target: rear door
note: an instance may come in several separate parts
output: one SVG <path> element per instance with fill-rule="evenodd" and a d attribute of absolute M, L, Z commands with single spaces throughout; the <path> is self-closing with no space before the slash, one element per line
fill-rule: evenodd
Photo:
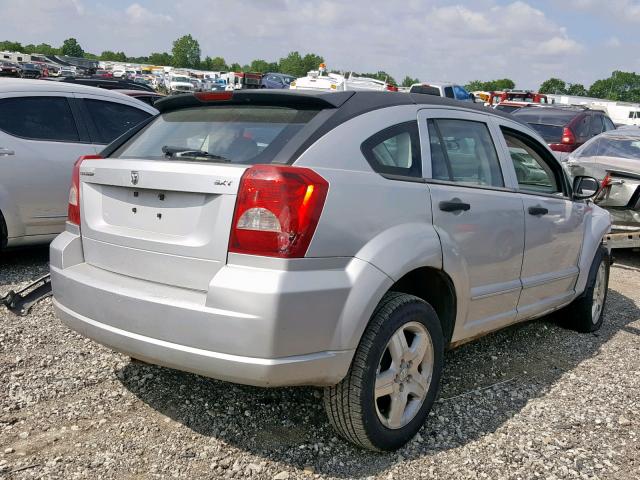
<path fill-rule="evenodd" d="M 495 136 L 496 132 L 490 116 L 449 109 L 432 108 L 419 111 L 420 137 L 429 139 L 422 147 L 430 151 L 425 157 L 431 160 L 425 167 L 433 204 L 433 223 L 441 239 L 444 269 L 452 276 L 459 295 L 459 318 L 464 318 L 464 324 L 455 327 L 454 338 L 464 338 L 498 328 L 514 321 L 518 315 L 516 309 L 521 289 L 520 276 L 524 246 L 524 224 L 523 203 L 520 195 L 510 190 L 511 176 L 503 174 L 505 163 L 504 153 L 501 148 L 496 148 Z"/>
<path fill-rule="evenodd" d="M 517 123 L 499 119 L 503 147 L 509 152 L 517 178 L 518 190 L 524 205 L 525 229 L 525 246 L 521 277 L 523 288 L 518 305 L 518 319 L 522 320 L 543 314 L 568 302 L 573 298 L 575 285 L 579 271 L 578 264 L 584 233 L 584 219 L 587 209 L 587 202 L 573 202 L 570 197 L 570 190 L 561 166 L 551 153 Z"/>
<path fill-rule="evenodd" d="M 68 194 L 73 164 L 80 155 L 95 154 L 96 150 L 90 142 L 84 124 L 73 114 L 71 94 L 41 92 L 37 93 L 6 94 L 0 101 L 0 167 L 4 200 L 15 208 L 13 223 L 21 226 L 19 231 L 10 232 L 11 236 L 51 235 L 63 230 L 67 214 Z"/>

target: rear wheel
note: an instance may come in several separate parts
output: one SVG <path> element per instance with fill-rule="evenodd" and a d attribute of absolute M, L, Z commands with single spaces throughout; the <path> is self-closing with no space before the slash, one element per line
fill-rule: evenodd
<path fill-rule="evenodd" d="M 600 247 L 597 251 L 591 266 L 585 292 L 564 310 L 560 313 L 561 317 L 561 322 L 567 327 L 583 333 L 593 332 L 599 329 L 602 325 L 604 317 L 604 309 L 607 297 L 610 265 L 610 259 L 608 251 L 604 247 Z"/>
<path fill-rule="evenodd" d="M 390 291 L 383 298 L 375 311 L 359 345 L 347 376 L 337 385 L 325 389 L 325 407 L 331 424 L 342 437 L 362 447 L 374 450 L 394 450 L 408 442 L 421 428 L 436 397 L 443 367 L 444 343 L 440 322 L 433 308 L 421 299 L 410 295 Z"/>

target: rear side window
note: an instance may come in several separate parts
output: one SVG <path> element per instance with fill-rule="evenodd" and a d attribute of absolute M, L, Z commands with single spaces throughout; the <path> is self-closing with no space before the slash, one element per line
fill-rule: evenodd
<path fill-rule="evenodd" d="M 591 136 L 595 136 L 603 132 L 604 127 L 603 120 L 603 116 L 601 115 L 593 115 L 591 121 L 591 128 L 590 132 Z"/>
<path fill-rule="evenodd" d="M 445 87 L 444 90 L 445 97 L 450 98 L 455 98 L 453 88 L 451 87 Z"/>
<path fill-rule="evenodd" d="M 616 128 L 614 124 L 609 117 L 605 116 L 604 117 L 605 131 L 613 130 L 617 129 Z"/>
<path fill-rule="evenodd" d="M 141 131 L 116 150 L 113 156 L 123 158 L 164 159 L 222 162 L 241 164 L 271 163 L 284 146 L 290 140 L 317 114 L 319 110 L 312 110 L 270 106 L 210 106 L 187 108 L 166 112 L 160 115 Z"/>
<path fill-rule="evenodd" d="M 377 133 L 365 141 L 361 147 L 361 151 L 373 169 L 378 173 L 417 177 L 422 177 L 420 146 L 417 122 L 411 121 L 390 127 Z"/>
<path fill-rule="evenodd" d="M 73 142 L 79 142 L 79 137 L 77 127 L 70 107 L 66 98 L 62 97 L 15 97 L 0 100 L 0 129 L 12 135 L 35 140 Z"/>
<path fill-rule="evenodd" d="M 449 181 L 465 184 L 481 186 L 504 187 L 504 182 L 496 150 L 487 125 L 481 122 L 452 119 L 428 119 L 428 125 L 432 162 L 432 178 L 436 180 Z"/>
<path fill-rule="evenodd" d="M 127 131 L 151 116 L 151 114 L 137 108 L 118 103 L 91 99 L 85 99 L 84 101 L 96 127 L 98 135 L 97 143 L 108 144 Z"/>

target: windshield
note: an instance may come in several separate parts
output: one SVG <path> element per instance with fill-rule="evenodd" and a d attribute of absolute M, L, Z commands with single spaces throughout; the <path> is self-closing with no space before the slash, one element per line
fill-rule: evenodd
<path fill-rule="evenodd" d="M 292 108 L 265 106 L 211 106 L 184 109 L 161 114 L 147 127 L 119 148 L 113 156 L 117 158 L 171 159 L 195 159 L 199 161 L 225 161 L 242 164 L 271 163 L 278 151 L 317 114 L 318 110 L 299 110 Z"/>
<path fill-rule="evenodd" d="M 180 76 L 176 76 L 172 77 L 171 81 L 174 82 L 191 83 L 191 81 L 188 77 Z"/>

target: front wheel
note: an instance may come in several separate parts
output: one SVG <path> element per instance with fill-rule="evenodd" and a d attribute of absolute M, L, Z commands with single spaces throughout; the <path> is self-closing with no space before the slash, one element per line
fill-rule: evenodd
<path fill-rule="evenodd" d="M 610 265 L 610 258 L 608 250 L 601 246 L 597 251 L 591 266 L 585 292 L 579 297 L 562 312 L 563 317 L 560 321 L 568 328 L 574 329 L 579 332 L 587 333 L 596 331 L 602 326 L 604 318 L 604 309 L 607 297 Z"/>
<path fill-rule="evenodd" d="M 436 398 L 443 366 L 444 342 L 441 326 L 436 313 L 430 305 L 417 297 L 397 292 L 389 292 L 383 298 L 376 309 L 356 351 L 352 364 L 347 375 L 339 384 L 325 389 L 324 402 L 330 423 L 342 437 L 362 447 L 374 450 L 395 450 L 409 441 L 422 426 Z"/>

